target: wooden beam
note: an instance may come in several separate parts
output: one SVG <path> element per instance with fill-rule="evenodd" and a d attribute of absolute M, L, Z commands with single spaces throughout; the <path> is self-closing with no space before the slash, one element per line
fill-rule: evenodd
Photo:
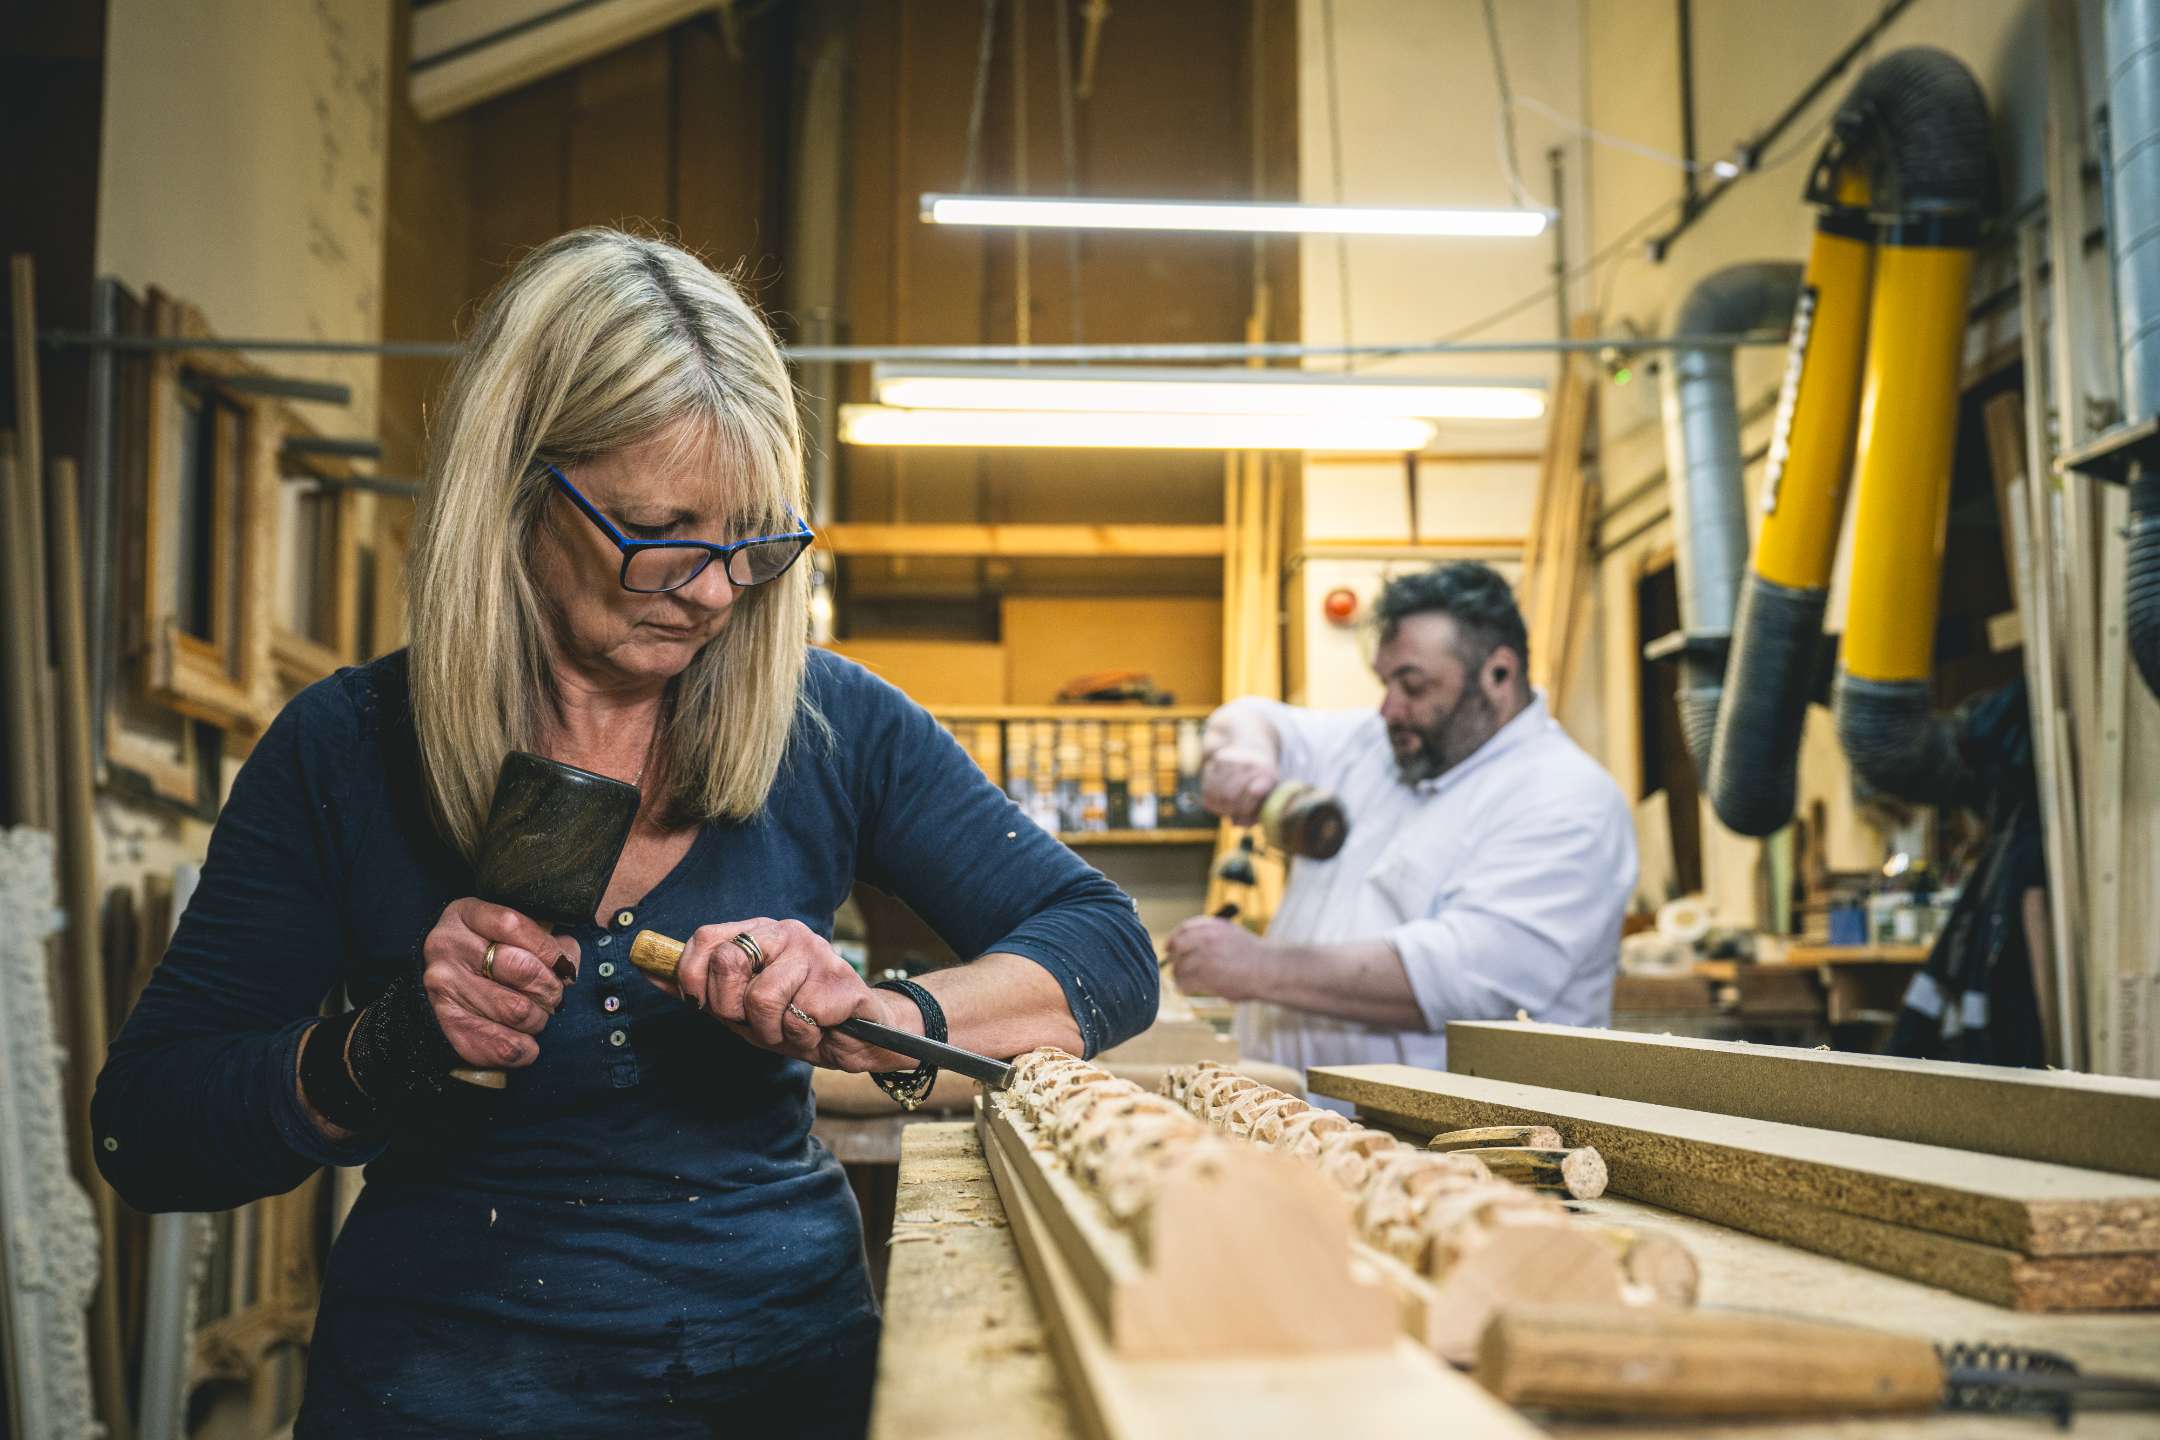
<path fill-rule="evenodd" d="M 1570 1146 L 1593 1145 L 1607 1161 L 1611 1190 L 1693 1213 L 1691 1191 L 1698 1185 L 1732 1186 L 1769 1204 L 1797 1203 L 1974 1241 L 2036 1257 L 2160 1250 L 2160 1182 L 2015 1158 L 1981 1155 L 1942 1147 L 1391 1065 L 1314 1068 L 1307 1076 L 1313 1091 L 1398 1117 L 1426 1133 L 1497 1124 L 1552 1124 Z M 1652 1172 L 1679 1177 L 1668 1196 L 1640 1194 Z"/>
<path fill-rule="evenodd" d="M 1447 1029 L 1450 1072 L 1630 1100 L 2056 1164 L 2160 1178 L 2160 1082 L 1995 1066 L 1922 1060 L 1515 1022 L 1452 1022 Z"/>
<path fill-rule="evenodd" d="M 821 539 L 837 557 L 898 556 L 1140 558 L 1220 558 L 1225 552 L 1225 526 L 1214 525 L 908 524 L 846 522 L 827 525 L 820 530 Z"/>

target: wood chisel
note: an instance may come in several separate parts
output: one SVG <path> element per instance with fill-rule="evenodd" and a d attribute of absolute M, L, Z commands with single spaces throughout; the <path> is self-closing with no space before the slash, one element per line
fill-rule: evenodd
<path fill-rule="evenodd" d="M 1013 1066 L 980 1054 L 860 1018 L 852 1018 L 833 1028 L 864 1042 L 976 1080 L 995 1090 L 1009 1088 Z M 685 943 L 654 931 L 641 929 L 634 938 L 630 950 L 630 962 L 645 974 L 673 983 Z"/>
<path fill-rule="evenodd" d="M 1907 1413 L 1947 1410 L 2051 1415 L 2066 1426 L 2074 1408 L 2160 1409 L 2160 1380 L 2083 1375 L 2072 1361 L 2051 1352 L 1988 1344 L 1939 1346 L 1926 1340 L 1829 1323 L 1739 1311 L 1532 1306 L 1507 1309 L 1492 1321 L 1481 1338 L 1475 1375 L 1481 1384 L 1510 1405 L 1564 1413 L 1662 1418 Z"/>

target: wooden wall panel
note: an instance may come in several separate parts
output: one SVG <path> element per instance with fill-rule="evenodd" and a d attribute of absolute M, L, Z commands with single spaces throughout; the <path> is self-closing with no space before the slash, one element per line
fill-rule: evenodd
<path fill-rule="evenodd" d="M 765 39 L 754 60 L 742 64 L 728 58 L 717 26 L 687 25 L 672 32 L 672 218 L 684 244 L 758 294 L 780 277 L 785 244 L 783 167 L 766 159 L 780 154 L 788 132 L 786 72 L 789 57 L 782 34 Z M 763 27 L 748 38 L 758 41 Z"/>
<path fill-rule="evenodd" d="M 643 232 L 665 225 L 672 219 L 672 53 L 670 36 L 663 33 L 590 61 L 574 71 L 574 103 L 568 127 L 566 197 L 566 219 L 569 226 L 616 225 Z"/>

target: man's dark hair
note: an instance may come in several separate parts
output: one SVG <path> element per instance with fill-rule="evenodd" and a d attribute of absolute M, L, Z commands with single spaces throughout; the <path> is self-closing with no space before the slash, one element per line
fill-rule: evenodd
<path fill-rule="evenodd" d="M 1529 653 L 1525 624 L 1509 583 L 1492 568 L 1478 561 L 1462 560 L 1394 578 L 1384 586 L 1373 612 L 1382 641 L 1392 638 L 1404 618 L 1423 613 L 1444 613 L 1456 621 L 1459 657 L 1472 672 L 1482 666 L 1495 648 L 1504 645 L 1514 649 L 1524 670 L 1521 682 L 1526 684 Z"/>

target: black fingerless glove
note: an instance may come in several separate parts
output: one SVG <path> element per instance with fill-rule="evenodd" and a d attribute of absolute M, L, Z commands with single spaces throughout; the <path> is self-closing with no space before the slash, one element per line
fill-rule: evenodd
<path fill-rule="evenodd" d="M 451 1069 L 462 1063 L 437 1021 L 417 970 L 400 974 L 367 1007 L 322 1021 L 310 1034 L 300 1069 L 301 1090 L 316 1111 L 341 1128 L 362 1131 L 381 1128 L 391 1117 L 410 1112 L 417 1102 L 433 1101 L 445 1091 Z"/>

